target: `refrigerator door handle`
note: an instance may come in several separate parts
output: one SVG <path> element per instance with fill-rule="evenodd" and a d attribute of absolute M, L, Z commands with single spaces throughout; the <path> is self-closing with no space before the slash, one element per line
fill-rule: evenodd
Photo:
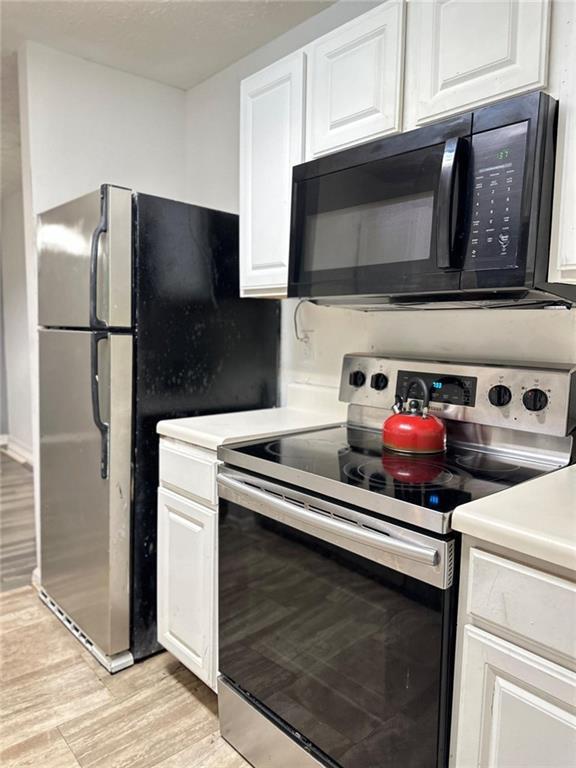
<path fill-rule="evenodd" d="M 105 322 L 98 317 L 97 307 L 98 287 L 98 267 L 99 245 L 101 235 L 108 231 L 108 195 L 106 187 L 102 186 L 100 193 L 100 220 L 92 235 L 90 258 L 90 302 L 89 307 L 91 328 L 96 328 L 103 329 L 107 327 Z"/>
<path fill-rule="evenodd" d="M 108 459 L 109 453 L 109 434 L 110 428 L 108 423 L 102 420 L 100 412 L 99 379 L 99 369 L 98 346 L 99 342 L 108 338 L 107 332 L 94 332 L 91 336 L 91 395 L 93 419 L 101 435 L 101 449 L 100 472 L 102 479 L 108 479 L 109 467 Z"/>

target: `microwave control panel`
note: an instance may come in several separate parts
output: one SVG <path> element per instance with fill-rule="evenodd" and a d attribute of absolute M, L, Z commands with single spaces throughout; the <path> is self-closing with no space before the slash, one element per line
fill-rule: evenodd
<path fill-rule="evenodd" d="M 463 269 L 473 271 L 500 269 L 515 269 L 518 265 L 518 252 L 521 227 L 521 208 L 528 122 L 523 122 L 473 135 L 472 140 L 468 224 L 468 234 Z"/>

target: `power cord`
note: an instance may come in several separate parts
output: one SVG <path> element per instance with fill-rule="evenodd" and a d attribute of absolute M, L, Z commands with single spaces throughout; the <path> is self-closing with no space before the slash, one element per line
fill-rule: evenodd
<path fill-rule="evenodd" d="M 298 327 L 298 313 L 300 308 L 303 303 L 308 303 L 308 299 L 301 299 L 298 303 L 294 311 L 294 331 L 296 340 L 307 344 L 310 342 L 310 338 L 307 332 L 304 332 L 303 335 L 300 335 Z"/>

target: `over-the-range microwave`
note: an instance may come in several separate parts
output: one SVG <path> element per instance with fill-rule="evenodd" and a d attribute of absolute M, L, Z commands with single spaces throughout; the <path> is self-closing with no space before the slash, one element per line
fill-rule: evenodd
<path fill-rule="evenodd" d="M 446 306 L 450 304 L 566 303 L 576 302 L 576 287 L 547 282 L 555 151 L 556 101 L 544 93 L 536 92 L 498 102 L 409 132 L 377 140 L 296 166 L 293 171 L 290 257 L 288 295 L 326 302 L 364 307 Z"/>

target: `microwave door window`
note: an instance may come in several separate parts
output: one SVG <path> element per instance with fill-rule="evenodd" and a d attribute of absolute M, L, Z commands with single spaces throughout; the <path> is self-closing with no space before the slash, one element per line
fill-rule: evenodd
<path fill-rule="evenodd" d="M 450 278 L 436 266 L 435 222 L 438 188 L 444 148 L 443 143 L 300 181 L 298 185 L 297 222 L 294 280 L 298 287 L 298 295 L 326 295 L 379 294 L 427 290 L 434 278 L 439 289 L 447 288 Z"/>
<path fill-rule="evenodd" d="M 423 260 L 428 259 L 433 221 L 434 197 L 433 192 L 423 192 L 394 199 L 367 203 L 338 210 L 327 211 L 309 215 L 306 227 L 305 262 L 304 266 L 306 270 L 373 266 Z"/>

